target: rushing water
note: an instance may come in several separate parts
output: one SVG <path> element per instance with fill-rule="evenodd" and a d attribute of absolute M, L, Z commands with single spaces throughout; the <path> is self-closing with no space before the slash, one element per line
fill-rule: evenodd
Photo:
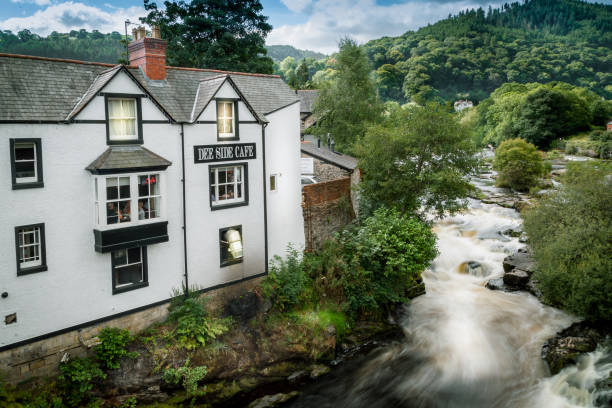
<path fill-rule="evenodd" d="M 593 391 L 596 382 L 607 379 L 612 368 L 612 356 L 608 351 L 600 350 L 583 357 L 577 366 L 569 367 L 551 378 L 541 356 L 543 342 L 576 320 L 559 310 L 542 305 L 536 298 L 525 292 L 509 293 L 489 290 L 484 286 L 488 280 L 503 276 L 502 259 L 522 247 L 518 239 L 504 236 L 501 231 L 520 228 L 521 220 L 516 211 L 472 200 L 467 211 L 435 223 L 439 255 L 423 276 L 427 293 L 415 299 L 407 308 L 402 325 L 406 334 L 405 342 L 379 351 L 306 391 L 288 407 L 338 408 L 345 407 L 365 408 L 402 407 L 540 407 L 545 408 L 609 406 L 612 395 Z M 481 180 L 477 183 L 484 191 L 496 189 Z M 465 267 L 470 260 L 472 268 Z"/>

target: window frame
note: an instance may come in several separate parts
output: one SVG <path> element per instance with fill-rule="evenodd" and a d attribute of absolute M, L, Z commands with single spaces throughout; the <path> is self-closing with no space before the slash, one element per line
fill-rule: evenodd
<path fill-rule="evenodd" d="M 107 145 L 143 144 L 142 117 L 142 105 L 141 100 L 144 95 L 136 94 L 129 94 L 113 93 L 111 94 L 104 94 L 105 113 L 106 131 L 106 139 Z M 135 139 L 119 140 L 111 140 L 110 135 L 109 99 L 135 99 L 136 119 L 136 126 L 135 126 L 137 134 Z"/>
<path fill-rule="evenodd" d="M 238 103 L 240 99 L 222 98 L 215 99 L 216 103 L 216 115 L 215 119 L 217 134 L 217 142 L 230 141 L 235 141 L 239 140 L 239 116 L 238 112 L 239 108 Z M 219 130 L 219 105 L 223 103 L 231 103 L 233 115 L 232 119 L 233 123 L 233 134 L 225 134 L 231 136 L 220 136 L 223 135 Z"/>
<path fill-rule="evenodd" d="M 15 245 L 17 276 L 21 276 L 41 272 L 48 270 L 46 254 L 45 231 L 45 223 L 34 224 L 15 226 Z M 20 260 L 20 253 L 21 247 L 19 244 L 19 237 L 20 231 L 27 228 L 39 228 L 39 250 L 41 263 L 38 265 L 22 268 Z"/>
<path fill-rule="evenodd" d="M 220 257 L 219 259 L 221 268 L 224 267 L 244 262 L 244 238 L 243 234 L 242 225 L 236 225 L 234 226 L 225 227 L 219 229 L 219 253 Z M 223 249 L 222 244 L 223 238 L 223 234 L 230 229 L 235 229 L 239 231 L 242 242 L 243 256 L 240 258 L 228 261 L 223 262 Z"/>
<path fill-rule="evenodd" d="M 93 220 L 95 229 L 102 230 L 109 230 L 119 228 L 131 227 L 167 221 L 166 206 L 167 193 L 166 186 L 166 175 L 164 170 L 150 170 L 146 171 L 123 173 L 101 174 L 94 175 L 92 191 L 94 206 Z M 125 200 L 119 199 L 108 200 L 107 193 L 107 179 L 112 178 L 120 178 L 123 177 L 129 177 L 130 181 L 130 198 Z M 130 221 L 107 224 L 107 206 L 108 202 L 126 201 L 130 200 Z M 152 197 L 157 198 L 159 207 L 157 210 L 159 216 L 154 218 L 147 218 L 140 220 L 138 216 L 138 200 Z M 150 176 L 157 175 L 158 190 L 159 194 L 153 196 L 139 197 L 139 180 L 141 176 Z"/>
<path fill-rule="evenodd" d="M 248 162 L 233 162 L 235 163 L 217 164 L 212 164 L 208 166 L 208 192 L 211 211 L 236 207 L 245 206 L 249 204 L 248 183 Z M 243 190 L 243 201 L 235 201 L 224 204 L 222 203 L 218 204 L 214 204 L 210 191 L 212 185 L 210 172 L 214 169 L 230 167 L 236 167 L 238 166 L 242 166 Z M 215 178 L 218 179 L 218 172 L 215 170 Z"/>
<path fill-rule="evenodd" d="M 273 173 L 269 175 L 269 181 L 268 179 L 269 185 L 269 191 L 270 193 L 274 193 L 278 192 L 278 186 L 279 174 L 277 173 Z M 274 180 L 274 188 L 272 188 L 272 180 Z"/>
<path fill-rule="evenodd" d="M 41 138 L 9 138 L 10 152 L 11 175 L 12 179 L 12 189 L 14 190 L 34 188 L 40 188 L 44 187 L 42 162 L 43 158 L 42 153 Z M 15 144 L 24 144 L 26 143 L 31 143 L 34 145 L 36 181 L 18 182 L 16 169 Z"/>
<path fill-rule="evenodd" d="M 119 249 L 115 251 L 110 251 L 111 263 L 111 282 L 112 294 L 114 295 L 127 292 L 149 286 L 148 273 L 148 267 L 147 246 L 142 246 L 138 247 L 135 247 Z M 115 268 L 116 266 L 113 253 L 120 250 L 126 250 L 126 259 L 127 257 L 127 251 L 134 248 L 141 248 L 141 258 L 142 270 L 143 282 L 128 285 L 119 287 L 115 286 Z M 127 266 L 127 264 L 121 266 Z"/>

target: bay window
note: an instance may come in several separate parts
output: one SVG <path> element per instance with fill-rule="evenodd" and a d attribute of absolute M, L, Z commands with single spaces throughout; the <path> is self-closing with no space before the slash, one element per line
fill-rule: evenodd
<path fill-rule="evenodd" d="M 42 168 L 41 139 L 34 139 L 29 138 L 25 139 L 10 139 L 10 153 L 12 176 L 12 188 L 17 189 L 43 187 Z"/>
<path fill-rule="evenodd" d="M 47 270 L 45 248 L 44 224 L 33 224 L 35 225 L 20 226 L 15 228 L 15 236 L 17 259 L 17 276 L 31 273 L 45 271 Z"/>
<path fill-rule="evenodd" d="M 113 294 L 119 293 L 143 287 L 148 285 L 146 254 L 146 247 L 135 247 L 133 248 L 122 249 L 111 252 L 112 270 L 112 284 Z"/>
<path fill-rule="evenodd" d="M 242 262 L 243 260 L 243 251 L 242 228 L 241 225 L 220 229 L 219 233 L 220 243 L 220 267 Z"/>
<path fill-rule="evenodd" d="M 210 198 L 212 209 L 221 208 L 228 206 L 236 206 L 248 204 L 248 191 L 247 168 L 247 164 L 233 164 L 231 165 L 209 166 L 209 176 Z"/>

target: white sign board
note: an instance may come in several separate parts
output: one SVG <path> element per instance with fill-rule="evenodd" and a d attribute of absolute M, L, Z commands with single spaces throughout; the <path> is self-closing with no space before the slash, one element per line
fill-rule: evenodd
<path fill-rule="evenodd" d="M 314 162 L 313 158 L 303 158 L 305 157 L 301 158 L 301 174 L 306 174 L 310 175 L 314 174 Z"/>

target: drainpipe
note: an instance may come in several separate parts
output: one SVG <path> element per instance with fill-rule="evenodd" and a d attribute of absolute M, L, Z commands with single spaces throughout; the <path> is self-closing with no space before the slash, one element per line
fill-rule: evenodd
<path fill-rule="evenodd" d="M 185 124 L 181 123 L 181 129 L 180 133 L 181 137 L 182 168 L 182 180 L 181 178 L 182 186 L 183 210 L 183 226 L 184 256 L 184 268 L 185 290 L 185 297 L 187 298 L 189 295 L 188 270 L 187 245 L 186 218 L 186 193 L 185 170 L 185 156 L 184 133 L 184 125 Z"/>
<path fill-rule="evenodd" d="M 267 202 L 266 163 L 265 135 L 265 129 L 268 123 L 262 123 L 262 144 L 263 182 L 263 193 L 264 215 L 264 234 L 265 256 L 265 273 L 268 274 L 268 232 L 267 209 Z"/>

